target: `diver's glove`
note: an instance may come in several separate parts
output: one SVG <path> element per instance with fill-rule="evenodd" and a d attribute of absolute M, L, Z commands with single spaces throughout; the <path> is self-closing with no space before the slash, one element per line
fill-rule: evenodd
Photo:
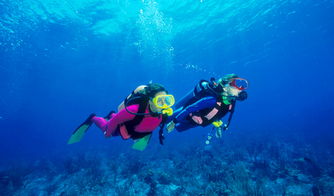
<path fill-rule="evenodd" d="M 218 121 L 216 121 L 212 122 L 213 126 L 216 127 L 216 132 L 215 134 L 217 138 L 221 138 L 222 136 L 222 127 L 224 127 L 224 125 L 222 121 L 220 120 Z"/>
<path fill-rule="evenodd" d="M 168 123 L 166 128 L 168 132 L 169 133 L 173 131 L 175 127 L 175 122 L 171 121 L 172 122 Z"/>

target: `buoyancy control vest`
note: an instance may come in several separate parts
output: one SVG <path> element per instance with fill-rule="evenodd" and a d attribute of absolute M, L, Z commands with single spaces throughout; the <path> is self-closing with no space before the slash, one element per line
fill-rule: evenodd
<path fill-rule="evenodd" d="M 137 114 L 133 120 L 125 122 L 124 124 L 126 128 L 129 135 L 131 135 L 131 138 L 134 139 L 138 139 L 146 136 L 147 135 L 151 134 L 153 132 L 136 132 L 135 130 L 136 126 L 140 124 L 142 121 L 145 115 L 141 115 L 145 113 L 146 109 L 148 106 L 148 99 L 147 99 L 144 97 L 133 97 L 129 99 L 131 103 L 126 103 L 125 101 L 125 109 L 129 112 L 127 109 L 127 107 L 131 105 L 138 104 L 139 106 L 139 110 L 138 108 Z"/>
<path fill-rule="evenodd" d="M 195 116 L 201 117 L 202 121 L 202 124 L 199 125 L 204 127 L 207 126 L 211 124 L 215 121 L 219 120 L 225 116 L 226 114 L 232 110 L 233 110 L 234 105 L 233 104 L 229 105 L 226 105 L 221 102 L 216 102 L 215 106 L 213 108 L 209 108 L 198 111 L 193 113 L 194 117 Z"/>
<path fill-rule="evenodd" d="M 201 117 L 203 121 L 201 125 L 202 127 L 209 125 L 213 122 L 217 120 L 219 120 L 223 117 L 230 111 L 230 115 L 224 129 L 227 129 L 231 121 L 235 106 L 236 101 L 232 101 L 231 104 L 224 104 L 222 98 L 221 94 L 217 91 L 217 85 L 215 85 L 215 83 L 214 78 L 211 78 L 211 82 L 210 82 L 206 80 L 201 80 L 195 87 L 192 91 L 188 93 L 186 97 L 184 97 L 185 101 L 181 99 L 180 103 L 181 103 L 183 108 L 185 108 L 190 105 L 205 97 L 211 96 L 216 98 L 217 101 L 214 107 L 215 108 L 210 108 L 201 110 L 193 113 L 193 115 Z M 212 118 L 206 118 L 208 117 L 210 113 L 214 113 L 216 110 L 216 112 L 213 116 L 209 116 Z M 190 116 L 188 116 L 189 120 L 193 121 Z"/>
<path fill-rule="evenodd" d="M 152 134 L 152 132 L 136 132 L 135 130 L 136 126 L 140 124 L 146 115 L 156 116 L 154 117 L 162 118 L 162 123 L 160 124 L 159 137 L 160 144 L 163 144 L 164 137 L 163 134 L 163 130 L 167 117 L 166 115 L 154 113 L 152 112 L 146 114 L 145 112 L 147 107 L 148 107 L 148 103 L 150 98 L 149 96 L 141 93 L 136 93 L 132 92 L 130 96 L 124 100 L 125 107 L 126 111 L 130 113 L 135 115 L 135 118 L 132 120 L 124 123 L 125 126 L 129 135 L 131 135 L 132 140 L 133 139 L 137 139 L 142 138 L 150 134 Z M 131 105 L 135 105 L 136 104 L 140 105 L 139 106 L 138 112 L 134 113 L 131 112 L 126 108 Z"/>

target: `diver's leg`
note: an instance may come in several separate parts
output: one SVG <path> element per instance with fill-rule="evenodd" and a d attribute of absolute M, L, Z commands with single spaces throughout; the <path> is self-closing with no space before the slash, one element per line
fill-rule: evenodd
<path fill-rule="evenodd" d="M 105 118 L 101 117 L 96 117 L 96 116 L 92 118 L 92 120 L 103 132 L 107 129 L 106 128 L 108 122 Z"/>
<path fill-rule="evenodd" d="M 114 113 L 117 113 L 113 110 L 109 112 L 108 115 L 107 114 L 104 118 L 107 120 L 111 119 L 112 118 Z"/>
<path fill-rule="evenodd" d="M 93 121 L 101 130 L 106 131 L 107 127 L 107 125 L 110 119 L 114 117 L 116 114 L 115 115 L 114 111 L 111 111 L 107 116 L 103 118 L 104 117 L 97 117 L 95 115 L 92 119 L 92 123 Z"/>

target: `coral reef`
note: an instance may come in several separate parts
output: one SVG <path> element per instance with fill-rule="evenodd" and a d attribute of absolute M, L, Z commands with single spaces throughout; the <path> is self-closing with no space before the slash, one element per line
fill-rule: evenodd
<path fill-rule="evenodd" d="M 30 164 L 17 166 L 0 171 L 0 189 L 2 194 L 7 195 L 132 195 L 140 196 L 145 195 L 211 195 L 298 195 L 302 196 L 333 195 L 334 191 L 334 174 L 333 161 L 323 157 L 322 153 L 314 153 L 309 146 L 291 142 L 283 142 L 283 140 L 267 139 L 254 140 L 241 144 L 232 138 L 229 140 L 212 142 L 211 146 L 199 145 L 186 145 L 182 148 L 177 150 L 168 150 L 169 147 L 153 147 L 142 153 L 131 151 L 110 154 L 99 151 L 92 151 L 56 160 L 40 160 Z M 326 152 L 329 157 L 333 152 Z"/>

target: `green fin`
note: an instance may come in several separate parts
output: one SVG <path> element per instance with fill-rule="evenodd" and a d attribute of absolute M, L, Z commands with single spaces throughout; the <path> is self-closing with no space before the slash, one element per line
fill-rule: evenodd
<path fill-rule="evenodd" d="M 91 120 L 93 116 L 94 118 L 95 114 L 91 114 L 79 127 L 75 130 L 70 138 L 67 143 L 70 144 L 76 143 L 80 141 L 81 141 L 81 140 L 86 132 L 87 132 L 88 128 L 90 127 L 92 123 Z"/>
<path fill-rule="evenodd" d="M 141 151 L 145 150 L 152 135 L 153 134 L 151 134 L 144 136 L 144 137 L 137 140 L 132 146 L 133 149 Z"/>

